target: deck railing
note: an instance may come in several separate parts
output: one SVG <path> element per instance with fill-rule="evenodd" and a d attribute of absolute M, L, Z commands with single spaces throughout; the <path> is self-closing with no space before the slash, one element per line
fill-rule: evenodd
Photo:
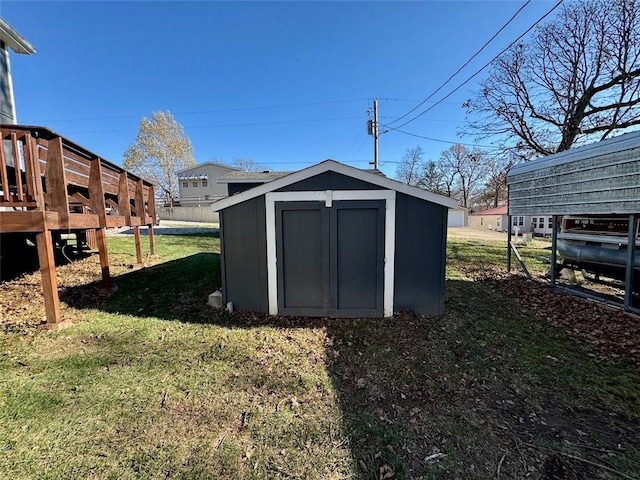
<path fill-rule="evenodd" d="M 98 156 L 78 144 L 44 127 L 2 124 L 0 128 L 0 234 L 11 233 L 36 234 L 48 322 L 57 322 L 61 320 L 53 255 L 54 244 L 53 235 L 63 232 L 75 232 L 78 238 L 92 237 L 99 252 L 104 287 L 111 287 L 105 229 L 112 227 L 131 226 L 134 230 L 137 261 L 142 264 L 142 254 L 140 242 L 140 226 L 149 225 L 150 253 L 154 253 L 152 226 L 156 223 L 156 214 L 153 184 Z"/>
<path fill-rule="evenodd" d="M 1 125 L 2 146 L 0 153 L 0 212 L 52 212 L 46 218 L 48 229 L 63 229 L 132 226 L 155 224 L 154 188 L 151 183 L 98 156 L 69 140 L 45 128 L 10 125 Z M 16 231 L 23 231 L 20 226 L 11 222 L 0 226 L 0 232 L 7 231 L 3 226 Z M 87 207 L 90 217 L 85 214 L 77 213 L 80 206 Z"/>

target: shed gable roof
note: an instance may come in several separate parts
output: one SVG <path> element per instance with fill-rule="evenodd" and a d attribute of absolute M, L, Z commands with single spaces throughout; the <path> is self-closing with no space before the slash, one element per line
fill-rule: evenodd
<path fill-rule="evenodd" d="M 450 208 L 455 208 L 458 202 L 456 200 L 396 181 L 383 176 L 353 167 L 331 160 L 326 160 L 320 163 L 234 195 L 217 201 L 211 204 L 213 210 L 218 211 L 287 186 L 326 172 L 331 171 L 376 185 L 382 188 L 392 190 Z"/>

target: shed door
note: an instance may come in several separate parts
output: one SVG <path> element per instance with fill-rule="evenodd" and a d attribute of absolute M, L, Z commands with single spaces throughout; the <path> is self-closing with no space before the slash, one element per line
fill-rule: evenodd
<path fill-rule="evenodd" d="M 278 313 L 285 315 L 330 316 L 336 317 L 383 316 L 384 262 L 384 201 L 335 201 L 330 208 L 319 202 L 276 202 L 276 211 L 278 294 Z"/>

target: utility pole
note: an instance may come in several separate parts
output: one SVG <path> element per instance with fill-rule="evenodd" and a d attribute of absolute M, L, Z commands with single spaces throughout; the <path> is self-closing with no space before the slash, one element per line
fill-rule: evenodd
<path fill-rule="evenodd" d="M 372 165 L 374 165 L 374 169 L 378 170 L 378 135 L 379 137 L 378 120 L 377 99 L 373 99 L 373 120 L 368 120 L 368 134 L 373 136 L 374 140 L 374 157 L 373 162 L 368 162 Z"/>

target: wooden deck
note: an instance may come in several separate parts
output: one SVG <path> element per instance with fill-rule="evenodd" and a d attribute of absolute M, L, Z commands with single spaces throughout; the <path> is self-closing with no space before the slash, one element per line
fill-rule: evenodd
<path fill-rule="evenodd" d="M 54 236 L 61 233 L 75 233 L 78 238 L 90 238 L 99 251 L 103 284 L 106 288 L 111 286 L 105 228 L 128 226 L 134 227 L 137 261 L 142 264 L 139 226 L 149 225 L 150 251 L 154 253 L 153 226 L 156 222 L 154 187 L 151 183 L 98 156 L 77 144 L 44 127 L 1 124 L 0 129 L 2 144 L 0 150 L 0 234 L 35 234 L 48 322 L 55 323 L 61 321 L 54 258 Z"/>

